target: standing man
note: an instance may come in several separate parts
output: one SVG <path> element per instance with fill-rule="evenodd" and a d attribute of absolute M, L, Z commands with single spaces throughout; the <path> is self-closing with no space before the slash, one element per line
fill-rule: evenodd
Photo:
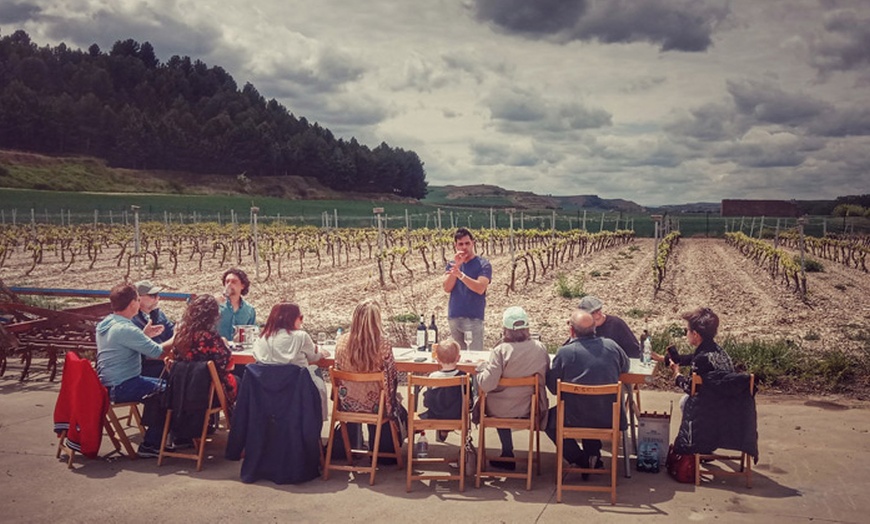
<path fill-rule="evenodd" d="M 134 283 L 139 296 L 139 310 L 131 320 L 138 328 L 145 330 L 150 321 L 150 328 L 144 332 L 156 343 L 161 344 L 174 336 L 174 325 L 159 308 L 159 292 L 164 288 L 153 285 L 148 279 Z M 142 376 L 159 377 L 164 369 L 164 364 L 163 360 L 149 359 L 143 355 L 142 362 Z"/>
<path fill-rule="evenodd" d="M 234 326 L 245 325 L 253 325 L 257 322 L 255 308 L 249 303 L 245 301 L 242 297 L 248 294 L 250 286 L 250 280 L 243 270 L 236 268 L 231 268 L 224 272 L 221 280 L 224 287 L 223 296 L 223 301 L 220 306 L 220 317 L 218 325 L 218 331 L 222 337 L 229 341 L 233 341 Z"/>
<path fill-rule="evenodd" d="M 443 287 L 444 291 L 450 294 L 448 309 L 448 321 L 451 337 L 459 343 L 462 350 L 469 349 L 477 351 L 483 350 L 484 318 L 486 303 L 486 291 L 492 277 L 492 268 L 488 260 L 476 255 L 473 235 L 467 228 L 459 228 L 454 235 L 455 256 L 453 261 L 448 262 Z M 465 337 L 465 332 L 472 332 L 471 345 L 468 347 Z"/>
<path fill-rule="evenodd" d="M 614 315 L 607 315 L 602 312 L 603 302 L 596 296 L 589 295 L 581 299 L 578 308 L 589 313 L 595 321 L 595 333 L 600 337 L 608 338 L 616 342 L 622 349 L 629 358 L 641 358 L 642 354 L 639 342 L 629 326 L 620 318 Z"/>
<path fill-rule="evenodd" d="M 170 349 L 173 343 L 172 338 L 160 345 L 149 338 L 146 333 L 151 327 L 151 321 L 147 324 L 144 331 L 133 324 L 131 318 L 139 312 L 139 299 L 136 287 L 130 284 L 123 283 L 114 286 L 110 292 L 110 301 L 113 311 L 98 324 L 96 330 L 97 358 L 97 373 L 102 384 L 108 389 L 110 400 L 115 403 L 132 402 L 142 402 L 146 396 L 163 389 L 164 383 L 159 379 L 141 376 L 141 356 L 153 358 L 164 358 L 170 355 Z M 163 428 L 163 417 L 157 417 L 161 422 L 149 424 L 146 416 L 147 430 L 138 451 L 140 457 L 158 457 Z"/>
<path fill-rule="evenodd" d="M 595 319 L 583 309 L 575 309 L 569 321 L 570 339 L 566 345 L 558 349 L 547 375 L 547 387 L 551 393 L 556 394 L 557 380 L 584 385 L 603 385 L 618 383 L 620 374 L 629 371 L 629 359 L 613 340 L 596 336 Z M 615 399 L 604 396 L 584 398 L 574 395 L 564 398 L 566 425 L 588 427 L 610 427 L 612 423 L 612 405 Z M 604 468 L 599 456 L 602 445 L 600 440 L 584 439 L 582 451 L 574 439 L 564 439 L 563 455 L 568 462 L 582 468 L 599 469 Z M 550 410 L 546 432 L 552 441 L 556 443 L 557 406 Z M 624 416 L 621 421 L 621 427 L 626 425 Z M 589 474 L 583 474 L 584 480 Z"/>

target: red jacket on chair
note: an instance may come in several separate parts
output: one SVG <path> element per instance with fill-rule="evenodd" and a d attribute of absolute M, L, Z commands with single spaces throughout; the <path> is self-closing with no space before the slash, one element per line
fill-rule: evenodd
<path fill-rule="evenodd" d="M 96 372 L 88 359 L 81 358 L 73 352 L 68 352 L 65 357 L 60 390 L 54 413 L 54 431 L 60 436 L 63 430 L 67 430 L 67 446 L 91 458 L 97 457 L 102 439 L 103 422 L 109 407 L 109 398 L 107 390 L 100 382 Z"/>

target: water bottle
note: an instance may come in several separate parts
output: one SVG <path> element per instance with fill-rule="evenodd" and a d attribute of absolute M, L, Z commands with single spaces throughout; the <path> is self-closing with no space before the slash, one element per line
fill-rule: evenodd
<path fill-rule="evenodd" d="M 415 445 L 415 453 L 417 458 L 428 458 L 428 441 L 425 435 L 425 432 L 422 432 Z"/>
<path fill-rule="evenodd" d="M 651 345 L 650 338 L 646 338 L 643 343 L 643 350 L 642 361 L 645 366 L 649 366 L 651 362 Z"/>

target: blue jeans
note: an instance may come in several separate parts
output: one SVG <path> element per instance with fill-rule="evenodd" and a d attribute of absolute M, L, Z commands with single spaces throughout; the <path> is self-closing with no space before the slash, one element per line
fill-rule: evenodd
<path fill-rule="evenodd" d="M 143 402 L 143 397 L 156 391 L 163 391 L 166 386 L 165 381 L 151 377 L 136 376 L 121 383 L 109 389 L 110 400 L 114 403 L 137 402 Z M 148 425 L 143 439 L 143 443 L 154 448 L 159 448 L 162 437 L 163 429 L 163 423 Z"/>
<path fill-rule="evenodd" d="M 469 349 L 475 351 L 482 351 L 484 348 L 483 344 L 484 328 L 483 319 L 476 319 L 464 317 L 447 319 L 451 338 L 458 342 L 461 350 Z M 471 332 L 472 337 L 470 345 L 467 345 L 465 339 L 465 332 Z"/>

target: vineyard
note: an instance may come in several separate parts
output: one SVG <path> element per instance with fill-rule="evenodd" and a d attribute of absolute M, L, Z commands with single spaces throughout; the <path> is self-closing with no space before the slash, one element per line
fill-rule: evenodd
<path fill-rule="evenodd" d="M 366 296 L 382 302 L 389 331 L 398 343 L 409 343 L 413 324 L 404 320 L 434 313 L 440 328 L 445 329 L 447 296 L 441 289 L 444 263 L 452 254 L 452 237 L 450 231 L 390 229 L 384 233 L 380 247 L 378 229 L 327 229 L 271 224 L 259 227 L 209 224 L 172 225 L 142 223 L 138 255 L 132 226 L 17 226 L 0 228 L 0 278 L 9 286 L 107 289 L 124 278 L 149 278 L 171 291 L 198 293 L 219 292 L 221 272 L 232 265 L 244 268 L 253 280 L 249 301 L 258 309 L 258 320 L 264 321 L 272 305 L 281 300 L 297 300 L 305 313 L 306 330 L 330 332 L 348 325 L 353 305 Z M 660 242 L 657 254 L 654 239 L 636 237 L 629 231 L 590 233 L 575 231 L 475 229 L 477 252 L 491 261 L 494 275 L 488 294 L 486 342 L 490 347 L 499 340 L 501 312 L 511 304 L 525 307 L 545 344 L 556 348 L 566 336 L 565 318 L 578 299 L 560 297 L 555 283 L 562 277 L 581 283 L 583 293 L 599 295 L 606 303 L 605 310 L 623 317 L 636 333 L 645 328 L 661 332 L 672 324 L 680 324 L 679 313 L 700 304 L 714 308 L 722 318 L 721 337 L 734 336 L 743 340 L 781 338 L 793 340 L 801 351 L 816 352 L 832 349 L 866 353 L 870 331 L 870 278 L 851 254 L 848 263 L 826 262 L 822 273 L 806 273 L 804 282 L 778 274 L 772 279 L 769 255 L 752 254 L 755 248 L 735 248 L 732 241 L 674 236 Z M 163 304 L 170 317 L 179 319 L 183 305 L 174 302 Z M 794 253 L 784 239 L 776 249 L 787 250 L 791 261 Z M 806 290 L 805 300 L 795 290 L 796 285 Z M 756 260 L 766 256 L 768 261 L 759 266 Z M 767 238 L 760 243 L 773 247 Z"/>

